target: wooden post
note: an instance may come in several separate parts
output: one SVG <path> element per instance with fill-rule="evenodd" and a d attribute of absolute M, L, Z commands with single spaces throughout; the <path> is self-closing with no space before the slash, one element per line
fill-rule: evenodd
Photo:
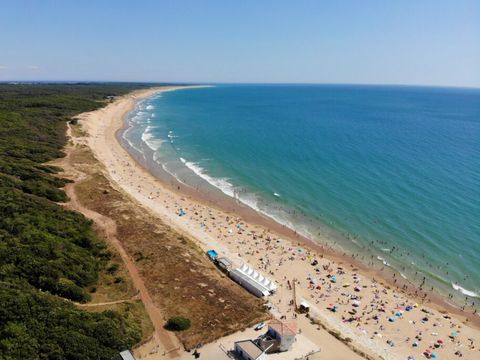
<path fill-rule="evenodd" d="M 297 279 L 293 278 L 293 294 L 294 308 L 295 312 L 297 310 L 296 295 L 296 280 Z"/>

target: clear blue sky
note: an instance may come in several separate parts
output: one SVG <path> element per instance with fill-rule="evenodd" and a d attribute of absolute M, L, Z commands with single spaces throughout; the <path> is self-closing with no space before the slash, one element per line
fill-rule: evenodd
<path fill-rule="evenodd" d="M 285 82 L 308 83 L 373 83 L 469 86 L 480 87 L 480 0 L 399 0 L 395 1 L 341 0 L 309 1 L 295 0 L 211 0 L 130 0 L 0 0 L 0 80 L 100 80 L 198 82 Z"/>

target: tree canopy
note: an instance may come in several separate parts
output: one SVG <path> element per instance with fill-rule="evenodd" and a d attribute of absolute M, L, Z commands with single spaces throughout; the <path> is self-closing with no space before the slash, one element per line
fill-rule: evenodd
<path fill-rule="evenodd" d="M 79 84 L 73 85 L 49 84 L 0 84 L 0 359 L 109 359 L 118 351 L 130 347 L 141 339 L 141 330 L 117 313 L 109 311 L 93 313 L 80 310 L 67 300 L 86 302 L 90 297 L 85 288 L 96 283 L 102 260 L 108 253 L 102 239 L 97 238 L 92 230 L 91 222 L 81 214 L 67 210 L 56 203 L 67 200 L 66 194 L 60 189 L 68 180 L 53 176 L 60 170 L 43 163 L 64 155 L 62 149 L 66 142 L 66 124 L 75 114 L 100 108 L 108 97 L 123 94 L 138 86 L 127 84 Z"/>

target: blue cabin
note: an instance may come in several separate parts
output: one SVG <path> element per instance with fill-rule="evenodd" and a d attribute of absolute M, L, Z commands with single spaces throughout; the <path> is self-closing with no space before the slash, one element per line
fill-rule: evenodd
<path fill-rule="evenodd" d="M 207 251 L 207 254 L 209 258 L 213 261 L 218 257 L 218 253 L 214 250 L 211 250 Z"/>

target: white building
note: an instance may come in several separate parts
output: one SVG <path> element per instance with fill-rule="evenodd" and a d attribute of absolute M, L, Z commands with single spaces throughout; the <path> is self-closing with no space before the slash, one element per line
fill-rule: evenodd
<path fill-rule="evenodd" d="M 232 279 L 244 287 L 249 291 L 255 295 L 259 297 L 268 296 L 277 290 L 277 285 L 272 281 L 255 270 L 246 264 L 244 264 L 239 268 L 235 269 L 230 272 L 229 275 Z"/>

